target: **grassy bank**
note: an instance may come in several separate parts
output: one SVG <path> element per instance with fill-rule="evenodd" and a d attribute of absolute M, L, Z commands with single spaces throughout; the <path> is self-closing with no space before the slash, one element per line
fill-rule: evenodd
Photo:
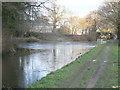
<path fill-rule="evenodd" d="M 76 76 L 78 76 L 78 73 L 79 75 L 81 71 L 82 74 L 79 76 L 83 78 L 81 79 L 80 83 L 77 83 L 76 86 L 73 87 L 82 87 L 80 88 L 84 87 L 84 85 L 87 81 L 90 75 L 92 75 L 92 74 L 95 70 L 94 71 L 94 66 L 97 67 L 97 64 L 96 64 L 91 61 L 95 59 L 97 55 L 102 54 L 103 56 L 103 53 L 100 53 L 105 48 L 106 44 L 102 44 L 104 45 L 99 45 L 99 46 L 92 49 L 88 52 L 84 54 L 81 58 L 78 58 L 74 61 L 68 65 L 67 65 L 61 69 L 59 69 L 56 71 L 52 72 L 45 77 L 38 81 L 33 83 L 33 84 L 28 86 L 28 88 L 60 88 L 60 87 L 62 88 L 69 87 L 73 81 Z M 97 59 L 99 59 L 98 62 L 95 63 L 99 63 L 100 62 L 100 58 Z M 85 68 L 87 69 L 84 69 Z"/>
<path fill-rule="evenodd" d="M 103 87 L 108 88 L 112 88 L 112 86 L 119 86 L 118 83 L 118 77 L 119 79 L 118 74 L 118 62 L 117 64 L 118 60 L 118 45 L 119 44 L 115 43 L 111 46 L 110 53 L 110 55 L 109 56 L 106 64 L 104 69 L 103 70 L 103 71 L 100 76 L 100 77 L 95 86 L 95 88 L 100 88 L 98 87 L 105 88 Z"/>

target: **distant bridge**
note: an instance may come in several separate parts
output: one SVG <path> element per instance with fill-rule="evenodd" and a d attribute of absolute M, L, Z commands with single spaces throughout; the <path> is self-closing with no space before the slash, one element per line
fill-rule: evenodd
<path fill-rule="evenodd" d="M 102 39 L 113 39 L 114 38 L 114 34 L 110 32 L 97 32 L 97 38 Z"/>

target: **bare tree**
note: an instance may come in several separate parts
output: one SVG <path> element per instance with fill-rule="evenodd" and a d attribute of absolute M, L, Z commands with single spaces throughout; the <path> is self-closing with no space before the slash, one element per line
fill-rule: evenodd
<path fill-rule="evenodd" d="M 117 34 L 118 30 L 118 22 L 120 21 L 119 18 L 120 3 L 120 2 L 112 2 L 109 0 L 107 0 L 107 1 L 103 3 L 103 4 L 99 9 L 98 11 L 100 19 L 102 23 L 102 27 L 103 25 L 105 29 L 106 25 L 110 24 L 109 27 L 114 28 L 114 29 L 116 32 Z"/>
<path fill-rule="evenodd" d="M 49 10 L 48 14 L 49 20 L 53 27 L 53 30 L 52 30 L 54 33 L 57 28 L 58 26 L 59 28 L 61 24 L 63 19 L 64 19 L 65 12 L 65 8 L 61 7 L 63 6 L 57 5 L 56 1 L 52 1 L 54 2 L 51 2 L 51 10 Z"/>

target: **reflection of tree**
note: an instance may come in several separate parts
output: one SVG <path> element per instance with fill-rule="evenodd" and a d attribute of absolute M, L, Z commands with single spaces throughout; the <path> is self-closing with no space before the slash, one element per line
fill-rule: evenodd
<path fill-rule="evenodd" d="M 53 66 L 55 70 L 56 62 L 56 49 L 54 44 L 54 47 L 52 51 L 53 55 Z"/>
<path fill-rule="evenodd" d="M 56 59 L 56 51 L 57 50 L 53 49 L 53 60 L 55 63 Z"/>
<path fill-rule="evenodd" d="M 61 26 L 62 22 L 63 22 L 64 16 L 66 11 L 64 7 L 63 9 L 63 7 L 58 5 L 56 2 L 56 0 L 53 0 L 51 3 L 51 10 L 49 10 L 48 15 L 50 23 L 51 23 L 53 28 L 52 30 L 54 33 L 56 29 L 57 31 L 57 27 Z"/>
<path fill-rule="evenodd" d="M 21 57 L 21 68 L 23 71 L 24 67 L 24 62 L 25 58 L 23 57 Z"/>
<path fill-rule="evenodd" d="M 64 61 L 64 66 L 66 64 L 65 59 L 65 45 L 62 47 L 64 47 L 63 51 L 64 53 L 64 57 L 63 55 Z"/>
<path fill-rule="evenodd" d="M 74 48 L 72 43 L 72 54 L 71 59 L 73 59 L 73 58 L 74 50 L 73 52 Z"/>

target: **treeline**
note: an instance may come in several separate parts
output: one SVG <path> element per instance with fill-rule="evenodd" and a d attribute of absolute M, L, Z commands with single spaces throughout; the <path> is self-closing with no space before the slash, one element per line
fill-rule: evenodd
<path fill-rule="evenodd" d="M 36 3 L 24 2 L 3 2 L 2 5 L 2 27 L 4 31 L 3 32 L 3 33 L 7 33 L 12 36 L 21 36 L 27 34 L 28 31 L 29 33 L 29 30 L 32 24 L 36 17 L 37 8 L 36 10 L 35 7 L 37 7 Z M 40 6 L 41 2 L 40 4 L 37 6 Z"/>
<path fill-rule="evenodd" d="M 2 5 L 2 24 L 3 34 L 7 34 L 11 36 L 11 37 L 16 36 L 20 37 L 23 36 L 31 36 L 27 34 L 29 34 L 29 33 L 36 23 L 41 24 L 39 23 L 43 23 L 43 26 L 47 25 L 45 24 L 50 24 L 52 27 L 52 31 L 53 33 L 56 29 L 56 28 L 61 26 L 63 21 L 65 17 L 66 12 L 67 12 L 64 7 L 63 7 L 59 5 L 57 5 L 56 0 L 41 0 L 43 1 L 33 2 L 3 2 Z"/>
<path fill-rule="evenodd" d="M 83 35 L 83 34 L 87 35 L 96 36 L 92 34 L 95 34 L 97 30 L 101 31 L 103 30 L 107 30 L 115 34 L 119 33 L 119 29 L 118 31 L 120 25 L 119 24 L 120 20 L 119 19 L 119 14 L 120 2 L 112 2 L 108 0 L 103 3 L 99 8 L 100 9 L 91 12 L 83 18 L 80 18 L 77 16 L 72 15 L 70 11 L 65 8 L 64 7 L 57 4 L 56 0 L 46 0 L 48 1 L 42 0 L 44 1 L 34 2 L 3 2 L 2 5 L 2 27 L 4 31 L 2 32 L 8 33 L 11 37 L 16 36 L 30 36 L 29 33 L 32 28 L 33 27 L 34 27 L 35 22 L 43 23 L 47 23 L 46 22 L 52 26 L 52 32 L 54 32 L 59 29 L 60 32 L 66 34 L 71 34 L 76 35 L 74 34 L 79 34 Z M 119 36 L 120 34 L 118 34 L 118 38 Z"/>
<path fill-rule="evenodd" d="M 5 52 L 13 52 L 17 51 L 15 50 L 15 46 L 14 42 L 15 43 L 13 39 L 15 39 L 12 37 L 23 37 L 30 36 L 29 31 L 30 29 L 33 25 L 33 23 L 37 18 L 38 13 L 37 13 L 43 6 L 42 7 L 40 6 L 44 4 L 44 2 L 40 2 L 38 5 L 36 2 L 2 2 L 2 50 Z"/>
<path fill-rule="evenodd" d="M 72 29 L 72 33 L 76 33 L 76 31 L 78 31 L 80 29 L 83 35 L 83 33 L 84 33 L 88 34 L 87 33 L 93 30 L 94 31 L 98 30 L 103 31 L 101 30 L 106 30 L 115 34 L 117 34 L 119 30 L 118 29 L 120 25 L 117 25 L 120 23 L 119 14 L 120 6 L 120 2 L 112 2 L 108 0 L 109 1 L 105 1 L 99 8 L 100 9 L 91 12 L 83 18 L 75 17 L 76 16 L 71 16 L 69 19 L 69 26 L 67 27 L 67 24 L 66 27 L 69 28 L 70 29 L 69 27 L 73 28 Z"/>

